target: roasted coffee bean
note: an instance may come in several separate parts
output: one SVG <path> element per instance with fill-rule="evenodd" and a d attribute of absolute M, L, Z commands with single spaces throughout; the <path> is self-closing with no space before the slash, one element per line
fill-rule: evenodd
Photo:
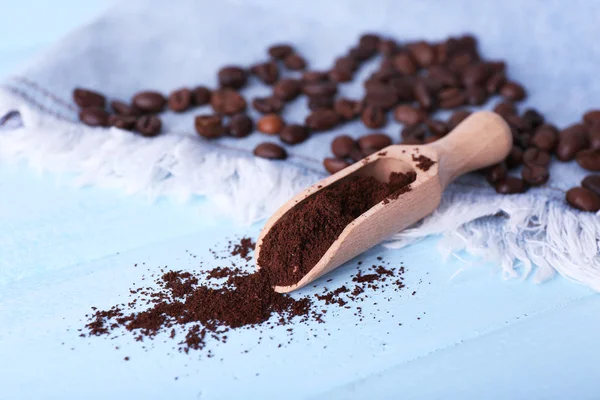
<path fill-rule="evenodd" d="M 344 98 L 338 98 L 334 103 L 334 110 L 342 119 L 347 120 L 351 120 L 358 117 L 362 110 L 362 106 L 361 102 Z"/>
<path fill-rule="evenodd" d="M 132 130 L 136 124 L 137 118 L 134 116 L 112 115 L 110 115 L 108 121 L 109 125 L 120 129 L 127 130 Z"/>
<path fill-rule="evenodd" d="M 576 156 L 576 160 L 579 165 L 583 168 L 590 171 L 600 171 L 600 149 L 587 149 L 578 152 Z"/>
<path fill-rule="evenodd" d="M 386 114 L 382 108 L 370 105 L 366 105 L 361 113 L 361 119 L 364 125 L 369 128 L 374 129 L 383 127 L 386 123 Z"/>
<path fill-rule="evenodd" d="M 285 57 L 284 61 L 284 65 L 289 69 L 295 71 L 301 70 L 305 69 L 307 64 L 303 57 L 297 54 L 293 53 Z"/>
<path fill-rule="evenodd" d="M 460 53 L 452 55 L 448 63 L 448 68 L 452 71 L 459 75 L 461 75 L 467 67 L 473 63 L 476 59 L 472 54 L 468 53 Z"/>
<path fill-rule="evenodd" d="M 483 90 L 483 85 L 489 77 L 490 71 L 487 64 L 480 62 L 469 65 L 466 67 L 462 74 L 462 84 L 468 88 L 476 86 Z"/>
<path fill-rule="evenodd" d="M 526 165 L 536 165 L 545 167 L 549 165 L 551 158 L 550 154 L 547 152 L 534 147 L 531 147 L 526 150 L 523 155 L 523 163 Z"/>
<path fill-rule="evenodd" d="M 167 101 L 164 96 L 160 93 L 155 91 L 143 91 L 138 93 L 133 97 L 132 102 L 133 106 L 145 113 L 156 113 L 161 112 L 164 108 Z"/>
<path fill-rule="evenodd" d="M 343 159 L 337 158 L 325 158 L 323 162 L 324 167 L 330 174 L 334 174 L 351 165 L 350 163 Z"/>
<path fill-rule="evenodd" d="M 261 113 L 265 114 L 274 113 L 279 113 L 283 110 L 284 106 L 284 101 L 276 97 L 272 96 L 273 97 L 267 97 L 255 98 L 252 103 L 253 108 Z"/>
<path fill-rule="evenodd" d="M 321 82 L 329 80 L 329 76 L 328 72 L 322 71 L 307 71 L 302 74 L 302 82 L 306 84 L 307 83 Z"/>
<path fill-rule="evenodd" d="M 292 145 L 298 144 L 303 142 L 307 140 L 310 135 L 309 130 L 305 126 L 296 124 L 292 124 L 290 125 L 286 125 L 279 134 L 281 141 L 287 144 Z"/>
<path fill-rule="evenodd" d="M 353 162 L 357 162 L 365 158 L 366 155 L 363 153 L 361 149 L 357 146 L 356 148 L 352 150 L 349 156 L 349 157 Z"/>
<path fill-rule="evenodd" d="M 229 135 L 237 138 L 241 138 L 246 137 L 252 132 L 254 128 L 254 124 L 252 119 L 248 115 L 244 114 L 239 114 L 232 117 L 229 122 L 228 126 L 226 130 L 229 134 Z"/>
<path fill-rule="evenodd" d="M 447 124 L 442 121 L 434 119 L 427 119 L 426 118 L 425 123 L 429 130 L 433 135 L 438 137 L 442 137 L 448 133 L 449 131 Z"/>
<path fill-rule="evenodd" d="M 585 124 L 590 125 L 596 125 L 600 124 L 600 109 L 596 109 L 598 110 L 590 110 L 586 112 L 583 116 L 583 120 Z"/>
<path fill-rule="evenodd" d="M 254 150 L 254 155 L 261 158 L 277 160 L 283 160 L 287 158 L 287 154 L 286 150 L 277 144 L 265 142 L 258 145 Z"/>
<path fill-rule="evenodd" d="M 506 177 L 506 178 L 495 183 L 495 188 L 496 192 L 502 194 L 514 194 L 523 193 L 526 191 L 527 187 L 524 181 L 521 179 L 513 177 Z"/>
<path fill-rule="evenodd" d="M 199 135 L 209 139 L 212 139 L 220 137 L 225 133 L 225 128 L 223 125 L 223 121 L 221 116 L 217 115 L 200 115 L 195 117 L 195 127 L 196 131 Z"/>
<path fill-rule="evenodd" d="M 357 70 L 360 64 L 356 59 L 348 56 L 344 56 L 346 57 L 340 57 L 335 60 L 333 69 L 338 69 L 347 70 L 353 72 Z"/>
<path fill-rule="evenodd" d="M 290 55 L 295 52 L 294 51 L 293 47 L 287 44 L 277 44 L 270 47 L 269 46 L 268 52 L 269 56 L 275 59 L 281 60 L 285 59 L 288 55 Z"/>
<path fill-rule="evenodd" d="M 393 64 L 397 71 L 404 75 L 410 76 L 416 74 L 417 68 L 416 62 L 413 60 L 412 56 L 408 53 L 400 53 L 395 55 L 393 59 Z"/>
<path fill-rule="evenodd" d="M 355 48 L 351 48 L 348 52 L 348 57 L 352 57 L 361 62 L 365 61 L 371 58 L 376 54 L 377 50 L 377 49 L 368 48 L 362 47 L 353 47 Z"/>
<path fill-rule="evenodd" d="M 561 161 L 569 161 L 573 160 L 579 151 L 587 147 L 588 143 L 587 129 L 585 125 L 581 124 L 574 124 L 560 131 L 559 136 L 559 140 L 555 150 L 557 158 Z"/>
<path fill-rule="evenodd" d="M 385 56 L 390 56 L 396 53 L 397 52 L 399 47 L 396 41 L 392 39 L 382 39 L 384 40 L 380 40 L 378 47 L 378 51 Z"/>
<path fill-rule="evenodd" d="M 394 118 L 399 122 L 406 125 L 414 125 L 424 121 L 428 114 L 424 110 L 408 105 L 398 105 L 394 110 Z"/>
<path fill-rule="evenodd" d="M 391 86 L 384 84 L 377 84 L 375 85 L 370 85 L 367 89 L 367 93 L 365 99 L 365 103 L 369 105 L 375 106 L 388 110 L 392 108 L 398 101 L 398 97 L 394 88 Z"/>
<path fill-rule="evenodd" d="M 190 90 L 186 88 L 182 88 L 174 91 L 169 95 L 168 102 L 168 108 L 176 112 L 181 112 L 185 111 L 191 107 L 192 101 L 192 94 Z"/>
<path fill-rule="evenodd" d="M 597 212 L 600 208 L 600 195 L 584 187 L 576 187 L 569 190 L 566 194 L 566 199 L 567 203 L 573 207 L 583 211 L 593 212 Z"/>
<path fill-rule="evenodd" d="M 92 126 L 98 126 L 103 127 L 108 126 L 109 118 L 109 114 L 102 108 L 87 107 L 89 108 L 82 108 L 79 113 L 79 117 L 80 121 L 87 125 Z"/>
<path fill-rule="evenodd" d="M 431 110 L 434 104 L 433 102 L 433 98 L 426 85 L 423 81 L 417 81 L 413 89 L 415 98 L 422 108 L 426 110 Z"/>
<path fill-rule="evenodd" d="M 453 113 L 447 122 L 448 128 L 450 131 L 452 130 L 469 116 L 470 116 L 471 112 L 464 110 L 460 110 Z"/>
<path fill-rule="evenodd" d="M 211 105 L 214 111 L 219 114 L 229 115 L 233 115 L 244 112 L 247 106 L 245 99 L 240 94 L 240 93 L 232 89 L 221 89 L 213 92 L 211 98 Z"/>
<path fill-rule="evenodd" d="M 304 94 L 310 97 L 325 96 L 329 97 L 334 96 L 337 92 L 337 85 L 333 82 L 324 81 L 326 82 L 307 83 L 303 86 L 302 90 Z"/>
<path fill-rule="evenodd" d="M 524 88 L 519 83 L 512 81 L 506 81 L 500 89 L 500 94 L 505 98 L 512 101 L 521 101 L 526 97 L 526 93 Z"/>
<path fill-rule="evenodd" d="M 335 98 L 331 97 L 317 96 L 319 97 L 309 97 L 308 100 L 308 107 L 311 111 L 315 111 L 315 110 L 324 108 L 327 109 L 333 109 L 334 103 L 334 99 Z"/>
<path fill-rule="evenodd" d="M 379 42 L 380 44 L 381 38 L 376 34 L 371 33 L 362 34 L 359 40 L 359 47 L 363 48 L 376 49 L 379 47 Z"/>
<path fill-rule="evenodd" d="M 414 59 L 421 68 L 426 68 L 433 64 L 435 59 L 435 55 L 433 47 L 428 43 L 424 41 L 417 41 L 419 42 L 410 43 L 406 46 Z"/>
<path fill-rule="evenodd" d="M 442 65 L 447 63 L 449 55 L 448 47 L 447 44 L 442 42 L 443 43 L 438 43 L 434 45 L 435 59 L 435 63 L 438 64 Z"/>
<path fill-rule="evenodd" d="M 501 116 L 506 119 L 508 116 L 517 114 L 517 111 L 515 106 L 512 102 L 504 102 L 498 103 L 495 107 L 493 111 L 500 115 Z"/>
<path fill-rule="evenodd" d="M 280 133 L 283 128 L 285 124 L 283 120 L 279 115 L 275 114 L 266 114 L 259 120 L 257 124 L 257 128 L 260 132 L 265 133 L 271 135 L 275 135 Z"/>
<path fill-rule="evenodd" d="M 260 80 L 264 83 L 268 85 L 274 84 L 279 78 L 279 70 L 276 62 L 271 61 L 255 65 L 250 68 L 250 71 Z"/>
<path fill-rule="evenodd" d="M 530 108 L 525 111 L 522 118 L 530 125 L 531 129 L 536 129 L 536 128 L 544 123 L 544 117 L 537 110 L 533 109 Z"/>
<path fill-rule="evenodd" d="M 507 167 L 503 162 L 494 166 L 485 169 L 485 176 L 487 181 L 491 184 L 504 180 L 507 176 Z"/>
<path fill-rule="evenodd" d="M 516 129 L 518 134 L 523 133 L 528 133 L 531 129 L 530 125 L 522 118 L 520 116 L 516 115 L 509 115 L 505 117 L 506 122 L 508 122 L 510 127 Z"/>
<path fill-rule="evenodd" d="M 398 77 L 400 78 L 395 78 L 391 80 L 388 84 L 393 87 L 395 91 L 399 101 L 406 101 L 406 102 L 414 100 L 413 88 L 415 83 L 413 77 Z"/>
<path fill-rule="evenodd" d="M 285 101 L 290 101 L 295 99 L 300 93 L 302 89 L 302 85 L 300 81 L 296 79 L 286 78 L 287 79 L 282 79 L 273 86 L 273 96 L 279 98 Z"/>
<path fill-rule="evenodd" d="M 221 88 L 239 89 L 246 85 L 247 79 L 247 74 L 246 70 L 238 66 L 227 66 L 220 69 L 218 73 L 218 78 Z"/>
<path fill-rule="evenodd" d="M 451 109 L 459 107 L 466 104 L 467 98 L 466 94 L 462 91 L 456 88 L 451 88 L 442 90 L 438 94 L 438 99 L 440 108 L 445 109 Z"/>
<path fill-rule="evenodd" d="M 430 67 L 427 71 L 430 78 L 435 80 L 440 83 L 443 87 L 454 87 L 458 86 L 459 82 L 455 74 L 451 71 L 445 67 L 440 65 L 435 65 Z"/>
<path fill-rule="evenodd" d="M 539 186 L 544 184 L 548 181 L 549 177 L 549 172 L 546 166 L 532 165 L 525 165 L 522 172 L 522 176 L 524 181 L 528 184 L 532 186 Z"/>
<path fill-rule="evenodd" d="M 552 152 L 558 142 L 558 137 L 559 137 L 557 128 L 552 125 L 548 124 L 542 124 L 536 128 L 533 136 L 531 140 L 531 144 L 541 150 L 549 152 Z"/>
<path fill-rule="evenodd" d="M 306 117 L 305 123 L 308 128 L 313 131 L 324 131 L 329 130 L 333 128 L 340 122 L 338 114 L 335 111 L 327 109 L 320 109 L 314 111 Z"/>
<path fill-rule="evenodd" d="M 588 137 L 589 147 L 593 149 L 600 149 L 600 124 L 596 124 L 588 127 Z"/>
<path fill-rule="evenodd" d="M 106 100 L 105 96 L 97 92 L 87 89 L 80 88 L 76 88 L 73 92 L 73 99 L 76 104 L 81 108 L 98 108 L 103 109 L 106 105 Z"/>
<path fill-rule="evenodd" d="M 342 158 L 348 158 L 355 149 L 359 148 L 358 143 L 354 139 L 347 135 L 340 135 L 333 140 L 331 144 L 331 150 L 333 154 L 337 157 Z"/>
<path fill-rule="evenodd" d="M 466 89 L 467 103 L 471 105 L 480 105 L 484 104 L 487 100 L 487 92 L 482 87 L 476 86 L 471 86 Z"/>
<path fill-rule="evenodd" d="M 136 116 L 140 115 L 140 111 L 136 108 L 133 106 L 131 106 L 124 102 L 116 100 L 115 100 L 111 102 L 111 107 L 115 113 L 121 116 Z"/>
<path fill-rule="evenodd" d="M 418 125 L 408 126 L 404 127 L 401 131 L 401 135 L 403 139 L 403 143 L 409 144 L 405 142 L 409 139 L 418 139 L 419 141 L 423 141 L 427 133 L 427 127 L 423 124 L 416 124 Z"/>
<path fill-rule="evenodd" d="M 582 180 L 581 185 L 586 188 L 594 192 L 599 195 L 600 195 L 600 175 L 588 175 Z"/>
<path fill-rule="evenodd" d="M 392 144 L 392 140 L 388 135 L 381 133 L 374 133 L 362 137 L 358 139 L 358 144 L 363 153 L 367 156 L 388 146 Z"/>
<path fill-rule="evenodd" d="M 488 79 L 485 85 L 485 88 L 490 95 L 498 94 L 501 88 L 504 84 L 506 80 L 504 73 L 500 72 L 496 72 L 491 75 Z"/>
<path fill-rule="evenodd" d="M 161 132 L 162 124 L 160 118 L 154 115 L 143 115 L 137 119 L 135 126 L 136 131 L 144 136 L 148 137 L 152 137 L 157 135 Z"/>
<path fill-rule="evenodd" d="M 211 98 L 212 94 L 211 90 L 203 86 L 198 86 L 193 90 L 193 94 L 192 98 L 195 105 L 198 106 L 202 106 L 207 104 L 210 103 Z"/>
<path fill-rule="evenodd" d="M 347 82 L 351 81 L 353 78 L 353 72 L 350 70 L 336 68 L 329 71 L 329 79 L 334 82 L 340 83 Z"/>

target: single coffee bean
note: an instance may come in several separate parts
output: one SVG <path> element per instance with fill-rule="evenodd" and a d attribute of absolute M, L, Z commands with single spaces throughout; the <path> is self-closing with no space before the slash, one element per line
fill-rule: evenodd
<path fill-rule="evenodd" d="M 244 114 L 239 114 L 232 117 L 229 122 L 227 129 L 226 129 L 229 135 L 237 138 L 241 138 L 246 137 L 253 131 L 254 127 L 253 121 L 248 115 Z"/>
<path fill-rule="evenodd" d="M 532 165 L 525 165 L 523 169 L 522 174 L 523 180 L 527 183 L 532 186 L 539 186 L 544 184 L 548 181 L 549 177 L 549 172 L 546 166 Z"/>
<path fill-rule="evenodd" d="M 193 102 L 196 106 L 202 106 L 210 103 L 211 98 L 212 94 L 211 90 L 203 86 L 199 86 L 194 89 L 192 94 L 193 94 L 192 98 Z"/>
<path fill-rule="evenodd" d="M 219 114 L 229 115 L 233 115 L 244 112 L 247 106 L 245 100 L 240 93 L 232 89 L 221 89 L 213 92 L 211 96 L 211 105 L 214 111 Z"/>
<path fill-rule="evenodd" d="M 330 97 L 335 95 L 337 92 L 337 85 L 333 82 L 324 81 L 326 82 L 306 83 L 302 88 L 303 93 L 309 97 L 324 96 Z"/>
<path fill-rule="evenodd" d="M 164 96 L 160 93 L 155 91 L 143 91 L 134 95 L 132 102 L 133 106 L 145 113 L 156 113 L 161 112 L 164 108 L 167 101 Z"/>
<path fill-rule="evenodd" d="M 395 90 L 392 86 L 384 84 L 375 84 L 367 87 L 367 92 L 366 96 L 364 100 L 366 104 L 379 107 L 385 110 L 391 109 L 398 101 L 398 97 Z"/>
<path fill-rule="evenodd" d="M 583 116 L 583 120 L 585 124 L 590 125 L 596 125 L 600 124 L 600 109 L 595 109 L 597 110 L 590 110 L 586 112 Z"/>
<path fill-rule="evenodd" d="M 297 54 L 293 53 L 285 57 L 284 61 L 284 65 L 289 69 L 295 71 L 301 70 L 305 69 L 307 65 L 305 60 L 304 59 L 304 58 Z"/>
<path fill-rule="evenodd" d="M 566 194 L 566 199 L 567 203 L 573 207 L 583 211 L 593 212 L 597 212 L 600 208 L 600 195 L 584 187 L 576 187 L 569 190 Z"/>
<path fill-rule="evenodd" d="M 362 62 L 367 60 L 371 58 L 376 55 L 378 49 L 374 48 L 370 48 L 362 47 L 358 46 L 360 47 L 356 47 L 350 49 L 348 52 L 348 56 L 355 58 L 359 61 Z"/>
<path fill-rule="evenodd" d="M 293 47 L 287 44 L 276 44 L 268 48 L 268 52 L 269 56 L 273 58 L 278 60 L 282 60 L 286 58 L 286 57 L 291 54 L 295 52 L 294 51 Z"/>
<path fill-rule="evenodd" d="M 398 51 L 399 47 L 398 43 L 395 40 L 391 39 L 381 39 L 378 46 L 378 51 L 385 56 L 390 56 L 394 54 Z"/>
<path fill-rule="evenodd" d="M 599 195 L 600 195 L 600 175 L 587 175 L 589 176 L 585 177 L 581 183 L 581 187 L 582 186 L 594 192 Z"/>
<path fill-rule="evenodd" d="M 466 91 L 467 103 L 471 105 L 480 105 L 484 104 L 487 100 L 487 94 L 486 90 L 481 87 L 477 86 L 471 86 L 467 87 Z"/>
<path fill-rule="evenodd" d="M 442 137 L 448 133 L 449 131 L 447 124 L 442 121 L 434 119 L 427 119 L 426 118 L 425 123 L 429 130 L 433 135 L 439 137 L 437 138 Z"/>
<path fill-rule="evenodd" d="M 127 130 L 132 130 L 136 124 L 137 118 L 134 116 L 112 115 L 110 115 L 108 121 L 109 125 L 120 129 Z"/>
<path fill-rule="evenodd" d="M 323 162 L 323 165 L 326 170 L 331 174 L 337 173 L 339 171 L 351 165 L 350 163 L 343 159 L 337 158 L 325 158 Z"/>
<path fill-rule="evenodd" d="M 270 135 L 274 135 L 279 134 L 285 125 L 283 119 L 279 115 L 275 114 L 266 114 L 257 122 L 257 127 L 260 132 L 265 133 Z"/>
<path fill-rule="evenodd" d="M 558 142 L 559 137 L 557 128 L 552 125 L 548 124 L 542 124 L 537 127 L 531 140 L 531 144 L 541 150 L 549 152 L 552 152 Z"/>
<path fill-rule="evenodd" d="M 600 149 L 600 124 L 596 124 L 588 126 L 588 137 L 589 147 L 593 149 Z"/>
<path fill-rule="evenodd" d="M 191 107 L 192 101 L 192 93 L 188 88 L 183 88 L 178 90 L 173 91 L 169 96 L 168 101 L 168 107 L 173 111 L 177 112 L 181 112 L 185 111 Z"/>
<path fill-rule="evenodd" d="M 220 69 L 218 73 L 218 78 L 221 89 L 222 88 L 240 89 L 240 88 L 244 87 L 247 81 L 247 72 L 242 68 L 238 66 L 227 66 Z"/>
<path fill-rule="evenodd" d="M 471 112 L 464 110 L 458 110 L 452 114 L 447 123 L 448 127 L 450 131 L 452 130 L 469 116 L 470 116 Z"/>
<path fill-rule="evenodd" d="M 392 144 L 392 140 L 388 135 L 381 133 L 375 133 L 366 135 L 358 139 L 358 144 L 360 148 L 365 155 L 369 155 L 386 147 Z"/>
<path fill-rule="evenodd" d="M 344 56 L 346 57 L 340 57 L 335 60 L 333 69 L 337 69 L 346 70 L 352 72 L 356 71 L 358 68 L 360 64 L 356 59 L 348 56 Z"/>
<path fill-rule="evenodd" d="M 420 41 L 416 42 L 407 44 L 407 48 L 420 67 L 425 68 L 429 67 L 434 62 L 435 56 L 434 50 L 432 46 L 428 43 L 424 41 Z"/>
<path fill-rule="evenodd" d="M 131 106 L 124 102 L 117 100 L 115 100 L 111 102 L 111 107 L 116 114 L 122 116 L 136 116 L 140 115 L 140 111 L 133 106 Z"/>
<path fill-rule="evenodd" d="M 362 110 L 362 103 L 358 101 L 352 100 L 345 98 L 338 98 L 334 103 L 334 111 L 344 120 L 351 120 L 358 117 Z"/>
<path fill-rule="evenodd" d="M 483 85 L 487 80 L 490 74 L 490 70 L 487 64 L 481 62 L 477 62 L 466 67 L 462 74 L 462 84 L 468 88 L 471 87 L 476 86 L 483 90 Z"/>
<path fill-rule="evenodd" d="M 214 139 L 222 136 L 225 132 L 225 128 L 223 125 L 223 121 L 221 115 L 200 115 L 195 117 L 195 127 L 196 131 L 199 135 L 204 137 L 208 139 Z"/>
<path fill-rule="evenodd" d="M 579 151 L 587 147 L 588 143 L 587 128 L 584 124 L 574 124 L 560 131 L 559 136 L 559 140 L 555 151 L 557 158 L 561 161 L 569 161 L 573 160 Z"/>
<path fill-rule="evenodd" d="M 292 145 L 298 144 L 303 142 L 307 140 L 310 135 L 309 130 L 305 126 L 296 124 L 291 124 L 285 126 L 279 134 L 281 141 L 287 144 Z"/>
<path fill-rule="evenodd" d="M 361 119 L 364 125 L 369 128 L 374 129 L 383 127 L 386 123 L 386 114 L 382 108 L 370 105 L 366 105 L 361 114 Z"/>
<path fill-rule="evenodd" d="M 488 168 L 484 171 L 486 179 L 490 184 L 493 184 L 500 181 L 505 179 L 507 176 L 507 168 L 504 162 Z"/>
<path fill-rule="evenodd" d="M 426 110 L 431 110 L 433 107 L 433 98 L 426 85 L 423 81 L 417 81 L 413 89 L 415 98 L 422 108 Z"/>
<path fill-rule="evenodd" d="M 376 34 L 371 33 L 362 34 L 359 40 L 359 47 L 374 49 L 378 49 L 381 38 Z"/>
<path fill-rule="evenodd" d="M 498 94 L 501 88 L 504 84 L 506 80 L 504 72 L 496 72 L 490 76 L 485 84 L 485 88 L 490 95 Z"/>
<path fill-rule="evenodd" d="M 347 135 L 340 135 L 333 140 L 331 144 L 331 150 L 333 154 L 337 157 L 342 158 L 348 158 L 353 151 L 359 147 L 357 142 L 354 139 Z"/>
<path fill-rule="evenodd" d="M 279 78 L 279 70 L 276 62 L 271 61 L 255 65 L 250 68 L 251 73 L 252 73 L 260 80 L 264 83 L 268 85 L 274 84 Z"/>
<path fill-rule="evenodd" d="M 443 87 L 455 87 L 459 85 L 459 81 L 454 73 L 445 67 L 440 65 L 435 65 L 428 68 L 427 73 L 430 78 L 436 81 Z"/>
<path fill-rule="evenodd" d="M 338 68 L 337 68 L 330 70 L 328 75 L 330 80 L 337 83 L 350 82 L 353 78 L 353 74 L 351 70 L 344 69 Z"/>
<path fill-rule="evenodd" d="M 323 108 L 329 109 L 333 109 L 334 103 L 334 98 L 332 97 L 320 96 L 316 97 L 309 97 L 308 100 L 308 108 L 312 111 Z"/>
<path fill-rule="evenodd" d="M 80 88 L 76 88 L 73 92 L 73 99 L 76 104 L 81 108 L 99 108 L 103 109 L 106 105 L 106 100 L 105 96 L 97 92 L 87 89 Z"/>
<path fill-rule="evenodd" d="M 467 67 L 477 60 L 472 53 L 462 52 L 464 53 L 459 53 L 452 55 L 448 63 L 448 68 L 454 72 L 458 75 L 462 75 L 462 74 Z"/>
<path fill-rule="evenodd" d="M 512 101 L 521 101 L 526 97 L 526 93 L 524 88 L 519 83 L 512 81 L 506 81 L 500 89 L 500 94 L 505 98 Z"/>
<path fill-rule="evenodd" d="M 279 80 L 273 87 L 273 96 L 285 101 L 290 101 L 295 99 L 300 93 L 302 89 L 302 85 L 300 81 L 296 79 L 287 78 Z"/>
<path fill-rule="evenodd" d="M 329 73 L 325 71 L 307 71 L 302 74 L 302 82 L 306 84 L 306 83 L 310 83 L 321 82 L 329 80 Z"/>
<path fill-rule="evenodd" d="M 544 123 L 544 117 L 537 110 L 533 109 L 530 108 L 525 111 L 523 115 L 523 119 L 530 125 L 531 129 L 535 129 Z"/>
<path fill-rule="evenodd" d="M 527 188 L 525 182 L 521 179 L 513 177 L 506 177 L 506 178 L 495 183 L 495 188 L 496 192 L 502 194 L 511 194 L 524 193 Z"/>
<path fill-rule="evenodd" d="M 428 114 L 422 109 L 418 108 L 408 105 L 398 105 L 394 110 L 394 118 L 399 122 L 406 125 L 414 125 L 424 121 Z"/>
<path fill-rule="evenodd" d="M 148 137 L 152 137 L 157 135 L 161 132 L 162 124 L 160 118 L 154 115 L 143 115 L 137 119 L 135 127 L 136 131 L 144 136 Z"/>
<path fill-rule="evenodd" d="M 276 114 L 280 113 L 284 107 L 284 101 L 276 97 L 272 96 L 273 97 L 267 97 L 255 98 L 252 103 L 253 108 L 259 112 L 265 114 L 275 113 Z"/>
<path fill-rule="evenodd" d="M 504 101 L 505 102 L 498 103 L 495 107 L 493 111 L 501 116 L 506 119 L 508 116 L 517 114 L 517 111 L 515 106 L 513 103 Z"/>
<path fill-rule="evenodd" d="M 306 117 L 305 123 L 308 128 L 313 131 L 324 131 L 329 130 L 333 128 L 338 124 L 340 120 L 338 115 L 335 111 L 327 109 L 319 109 L 314 111 Z"/>
<path fill-rule="evenodd" d="M 462 91 L 456 88 L 450 88 L 442 90 L 438 94 L 439 106 L 443 109 L 453 109 L 459 107 L 467 103 L 467 98 L 466 94 Z"/>
<path fill-rule="evenodd" d="M 412 56 L 408 53 L 400 53 L 395 55 L 393 59 L 393 64 L 396 70 L 402 74 L 407 76 L 411 76 L 416 74 L 417 68 L 416 62 L 413 60 Z"/>
<path fill-rule="evenodd" d="M 254 155 L 261 158 L 277 160 L 283 160 L 287 158 L 287 154 L 286 150 L 277 144 L 265 142 L 258 145 L 254 150 Z"/>
<path fill-rule="evenodd" d="M 536 165 L 545 167 L 549 165 L 551 158 L 550 154 L 547 152 L 534 147 L 531 147 L 526 150 L 523 155 L 523 161 L 525 165 Z"/>
<path fill-rule="evenodd" d="M 89 126 L 95 126 L 104 127 L 108 126 L 109 118 L 109 114 L 102 108 L 87 107 L 89 108 L 82 108 L 79 113 L 79 117 L 80 121 Z"/>
<path fill-rule="evenodd" d="M 427 133 L 427 127 L 423 124 L 419 124 L 415 125 L 409 126 L 404 127 L 401 131 L 401 135 L 403 139 L 403 143 L 408 144 L 410 143 L 406 143 L 407 139 L 418 139 L 419 141 L 423 141 Z"/>
<path fill-rule="evenodd" d="M 582 150 L 577 153 L 576 158 L 577 163 L 583 168 L 590 171 L 600 171 L 600 149 L 585 149 L 587 150 Z"/>

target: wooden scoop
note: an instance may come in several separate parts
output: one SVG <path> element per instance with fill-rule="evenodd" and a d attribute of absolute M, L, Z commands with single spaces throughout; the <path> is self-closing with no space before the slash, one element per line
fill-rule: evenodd
<path fill-rule="evenodd" d="M 322 180 L 296 195 L 279 209 L 265 224 L 258 239 L 255 254 L 257 266 L 263 239 L 275 223 L 287 212 L 302 201 L 328 186 L 349 176 L 372 176 L 383 182 L 387 182 L 391 172 L 406 172 L 412 170 L 416 172 L 416 179 L 411 185 L 411 190 L 388 202 L 380 202 L 358 217 L 346 227 L 314 267 L 296 284 L 289 286 L 275 286 L 275 292 L 286 293 L 302 287 L 384 240 L 391 235 L 408 227 L 434 211 L 439 204 L 444 190 L 449 183 L 462 174 L 499 163 L 509 154 L 512 146 L 512 135 L 508 126 L 500 116 L 492 112 L 481 111 L 472 114 L 447 135 L 439 140 L 427 145 L 392 145 Z M 425 156 L 435 162 L 427 171 L 423 171 L 414 158 L 421 155 Z"/>

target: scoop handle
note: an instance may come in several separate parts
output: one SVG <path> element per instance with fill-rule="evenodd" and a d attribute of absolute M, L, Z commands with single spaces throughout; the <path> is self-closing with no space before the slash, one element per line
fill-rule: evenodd
<path fill-rule="evenodd" d="M 443 138 L 428 145 L 437 152 L 439 159 L 439 174 L 441 185 L 445 187 L 456 178 L 462 174 L 496 164 L 506 158 L 512 147 L 512 136 L 509 126 L 498 114 L 488 111 L 480 111 L 472 114 L 468 117 Z"/>

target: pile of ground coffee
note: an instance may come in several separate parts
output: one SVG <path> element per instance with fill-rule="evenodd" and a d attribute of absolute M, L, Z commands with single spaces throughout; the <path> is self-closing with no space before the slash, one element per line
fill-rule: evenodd
<path fill-rule="evenodd" d="M 378 203 L 390 198 L 394 198 L 405 192 L 410 190 L 410 185 L 416 178 L 414 171 L 405 173 L 391 173 L 389 183 L 381 182 L 372 177 L 351 177 L 316 193 L 297 205 L 282 217 L 269 231 L 263 240 L 258 263 L 276 285 L 287 286 L 296 283 L 313 268 L 349 223 Z"/>

